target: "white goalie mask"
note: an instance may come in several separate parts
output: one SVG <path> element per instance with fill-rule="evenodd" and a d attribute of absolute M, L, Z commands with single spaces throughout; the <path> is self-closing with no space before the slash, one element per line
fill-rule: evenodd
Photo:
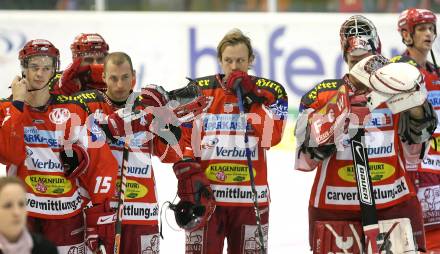
<path fill-rule="evenodd" d="M 342 51 L 345 59 L 347 53 L 354 56 L 358 56 L 366 54 L 367 52 L 380 53 L 381 49 L 381 45 L 379 37 L 376 28 L 372 22 L 364 16 L 360 15 L 353 15 L 343 23 L 340 29 L 340 42 Z"/>
<path fill-rule="evenodd" d="M 407 63 L 389 63 L 387 59 L 379 55 L 375 55 L 364 58 L 360 61 L 350 70 L 350 74 L 371 90 L 368 96 L 368 108 L 372 111 L 385 101 L 393 113 L 398 113 L 413 107 L 421 105 L 425 101 L 427 94 L 422 73 L 414 66 Z"/>

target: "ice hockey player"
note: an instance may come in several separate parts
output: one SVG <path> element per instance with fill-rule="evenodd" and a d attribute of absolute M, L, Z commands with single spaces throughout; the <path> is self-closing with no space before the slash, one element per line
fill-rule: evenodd
<path fill-rule="evenodd" d="M 402 41 L 407 47 L 405 52 L 400 56 L 395 57 L 390 61 L 395 62 L 406 62 L 412 64 L 418 68 L 423 75 L 428 93 L 428 98 L 438 116 L 440 109 L 440 79 L 438 65 L 428 62 L 428 56 L 432 48 L 437 35 L 436 24 L 437 19 L 435 14 L 430 10 L 410 8 L 402 12 L 399 17 L 398 24 L 398 30 L 402 37 Z M 435 162 L 440 154 L 440 131 L 438 128 L 433 135 L 428 155 L 419 166 L 418 170 L 408 166 L 409 174 L 415 185 L 417 194 L 422 207 L 425 226 L 426 246 L 428 251 L 440 251 L 440 202 L 438 193 L 440 193 L 440 166 Z"/>
<path fill-rule="evenodd" d="M 176 116 L 170 120 L 165 119 L 166 114 L 174 114 L 165 106 L 169 101 L 168 94 L 162 87 L 151 85 L 146 86 L 140 94 L 133 92 L 136 80 L 131 58 L 124 52 L 112 52 L 105 58 L 102 78 L 106 85 L 105 92 L 94 90 L 82 91 L 72 96 L 83 101 L 87 106 L 87 110 L 91 115 L 90 121 L 101 123 L 106 133 L 107 141 L 119 166 L 119 175 L 118 186 L 121 185 L 122 164 L 126 170 L 126 188 L 124 194 L 118 189 L 111 206 L 115 209 L 122 194 L 124 196 L 120 253 L 127 254 L 149 252 L 147 251 L 159 252 L 159 234 L 158 221 L 159 211 L 152 160 L 152 156 L 157 156 L 163 163 L 174 163 L 182 159 L 183 155 L 178 145 L 181 138 L 180 123 Z M 125 139 L 129 139 L 129 148 L 124 148 Z M 123 155 L 127 149 L 127 156 Z M 187 108 L 191 105 L 183 105 Z M 188 146 L 191 141 L 187 140 Z"/>
<path fill-rule="evenodd" d="M 369 76 L 363 80 L 347 73 L 340 79 L 324 80 L 302 97 L 295 135 L 300 141 L 297 146 L 295 169 L 305 171 L 317 170 L 309 202 L 309 236 L 310 246 L 315 253 L 341 252 L 364 253 L 361 241 L 363 229 L 360 224 L 361 217 L 366 215 L 360 213 L 359 196 L 365 197 L 363 193 L 357 193 L 354 164 L 350 143 L 352 133 L 343 132 L 347 121 L 338 117 L 345 116 L 343 108 L 350 108 L 350 119 L 358 119 L 358 124 L 365 128 L 364 140 L 367 146 L 369 166 L 373 189 L 371 195 L 374 199 L 379 220 L 391 220 L 392 225 L 396 225 L 394 230 L 386 229 L 389 233 L 387 244 L 379 247 L 398 253 L 415 250 L 411 235 L 406 238 L 408 229 L 412 227 L 419 251 L 425 249 L 422 217 L 412 183 L 408 177 L 402 161 L 418 163 L 424 144 L 429 138 L 438 122 L 429 103 L 422 97 L 421 103 L 408 103 L 410 108 L 404 112 L 398 113 L 402 105 L 397 103 L 402 100 L 390 100 L 385 103 L 379 103 L 384 97 L 380 97 L 387 84 L 381 82 L 391 75 L 391 80 L 409 87 L 408 91 L 402 88 L 386 92 L 395 95 L 407 95 L 421 87 L 421 76 L 417 69 L 409 65 L 396 67 L 411 73 L 401 78 L 395 74 L 395 66 L 386 65 L 387 60 L 380 56 L 371 57 L 375 52 L 380 53 L 380 41 L 374 24 L 364 16 L 356 15 L 346 20 L 341 26 L 340 35 L 342 53 L 351 73 L 355 70 L 363 70 L 370 66 L 372 77 L 381 87 L 371 99 L 367 99 L 372 89 L 369 85 Z M 337 125 L 320 128 L 319 115 L 331 103 L 337 104 L 327 114 L 328 123 L 339 123 Z M 345 92 L 348 103 L 343 100 L 333 101 L 332 98 L 341 98 Z M 372 103 L 377 104 L 370 108 Z M 366 183 L 362 180 L 361 185 Z"/>
<path fill-rule="evenodd" d="M 80 33 L 74 40 L 70 47 L 73 61 L 62 73 L 58 73 L 55 78 L 51 82 L 51 92 L 57 94 L 70 95 L 77 92 L 94 89 L 105 91 L 106 86 L 102 79 L 103 65 L 105 56 L 108 54 L 109 46 L 101 35 L 96 33 Z"/>
<path fill-rule="evenodd" d="M 26 148 L 16 157 L 26 157 L 20 163 L 7 165 L 7 175 L 16 175 L 26 183 L 27 201 L 26 205 L 29 217 L 28 224 L 30 230 L 42 234 L 57 246 L 59 253 L 84 253 L 85 249 L 83 207 L 90 201 L 92 208 L 86 212 L 89 219 L 94 218 L 96 227 L 88 226 L 95 238 L 103 232 L 114 232 L 114 224 L 111 219 L 115 214 L 109 209 L 105 209 L 115 190 L 117 171 L 117 165 L 107 144 L 98 140 L 93 140 L 85 125 L 87 114 L 82 108 L 79 101 L 64 97 L 50 94 L 48 85 L 59 67 L 59 50 L 47 40 L 37 39 L 26 43 L 19 53 L 19 58 L 22 70 L 21 78 L 16 77 L 13 82 L 13 104 L 21 113 L 20 117 L 24 136 L 16 146 Z M 103 241 L 99 244 L 108 250 L 112 250 L 112 242 L 115 234 L 109 233 L 108 237 L 100 236 Z M 98 127 L 93 130 L 99 131 Z"/>
<path fill-rule="evenodd" d="M 287 95 L 281 84 L 268 79 L 249 75 L 248 71 L 252 64 L 255 57 L 250 39 L 237 29 L 233 29 L 223 37 L 217 48 L 217 57 L 224 74 L 219 74 L 197 78 L 198 84 L 201 88 L 204 95 L 212 100 L 206 114 L 193 122 L 191 126 L 185 125 L 186 128 L 192 128 L 193 137 L 200 137 L 200 140 L 192 140 L 194 153 L 198 160 L 192 164 L 188 162 L 184 164 L 175 164 L 174 168 L 176 175 L 180 179 L 181 168 L 190 169 L 191 175 L 190 182 L 206 176 L 210 182 L 199 181 L 199 187 L 210 185 L 216 202 L 216 208 L 214 212 L 207 212 L 201 220 L 187 220 L 186 231 L 186 253 L 223 253 L 224 239 L 228 241 L 228 253 L 251 253 L 260 252 L 262 245 L 258 228 L 251 187 L 252 183 L 256 187 L 262 230 L 263 245 L 267 248 L 267 241 L 269 209 L 269 191 L 267 179 L 267 173 L 266 150 L 280 142 L 287 115 Z M 245 131 L 248 135 L 249 155 L 254 176 L 251 181 L 247 159 L 245 141 Z M 246 120 L 240 115 L 237 93 L 239 86 L 242 91 L 242 98 Z M 178 186 L 179 197 L 183 193 L 191 192 L 183 188 L 188 187 L 182 184 Z M 210 216 L 209 221 L 205 218 Z"/>

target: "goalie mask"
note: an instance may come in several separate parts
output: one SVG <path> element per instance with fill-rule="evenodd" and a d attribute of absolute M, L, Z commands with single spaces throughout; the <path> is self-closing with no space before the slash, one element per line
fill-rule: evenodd
<path fill-rule="evenodd" d="M 360 56 L 366 54 L 367 52 L 380 53 L 381 45 L 379 37 L 376 28 L 372 22 L 364 16 L 360 15 L 354 15 L 347 20 L 343 23 L 340 29 L 340 41 L 341 47 L 343 54 L 344 60 L 347 61 L 346 55 L 347 53 L 354 56 Z"/>

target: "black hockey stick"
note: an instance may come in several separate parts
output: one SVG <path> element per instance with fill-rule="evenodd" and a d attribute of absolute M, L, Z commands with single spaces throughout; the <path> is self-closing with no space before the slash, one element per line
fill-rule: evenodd
<path fill-rule="evenodd" d="M 351 146 L 353 158 L 353 162 L 355 175 L 355 179 L 357 184 L 358 197 L 360 205 L 361 219 L 365 240 L 365 244 L 364 248 L 367 252 L 370 242 L 373 253 L 379 253 L 379 249 L 377 245 L 377 237 L 379 234 L 379 229 L 376 206 L 375 204 L 373 188 L 368 161 L 367 149 L 364 145 L 362 140 L 365 135 L 365 131 L 364 128 L 356 128 L 357 131 L 355 135 L 351 140 Z"/>
<path fill-rule="evenodd" d="M 439 68 L 436 61 L 432 47 L 430 51 L 430 52 L 432 60 L 433 60 L 433 64 L 435 69 L 435 71 L 438 77 L 439 76 L 440 78 L 440 73 Z"/>
<path fill-rule="evenodd" d="M 259 235 L 259 244 L 261 249 L 261 253 L 265 254 L 266 252 L 263 232 L 261 224 L 261 217 L 258 202 L 258 197 L 256 189 L 254 177 L 252 164 L 251 151 L 249 147 L 248 139 L 247 127 L 248 125 L 246 120 L 242 97 L 242 92 L 240 84 L 242 79 L 239 79 L 233 84 L 236 89 L 236 94 L 238 98 L 238 105 L 240 113 L 240 117 L 243 117 L 245 123 L 244 138 L 246 154 L 251 186 L 254 208 L 256 219 L 258 235 Z"/>

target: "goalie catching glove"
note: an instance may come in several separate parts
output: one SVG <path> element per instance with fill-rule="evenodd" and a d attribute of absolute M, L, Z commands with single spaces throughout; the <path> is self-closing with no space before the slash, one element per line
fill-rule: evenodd
<path fill-rule="evenodd" d="M 215 207 L 215 199 L 212 192 L 209 181 L 200 166 L 200 163 L 193 160 L 184 160 L 174 164 L 173 169 L 178 181 L 178 189 L 177 193 L 180 199 L 179 203 L 176 205 L 170 205 L 170 209 L 174 211 L 176 222 L 180 227 L 187 231 L 194 231 L 205 226 L 210 217 L 214 213 Z"/>
<path fill-rule="evenodd" d="M 376 108 L 381 104 L 385 102 L 393 114 L 398 113 L 423 104 L 427 97 L 427 92 L 423 78 L 423 76 L 416 67 L 407 63 L 389 63 L 387 59 L 379 55 L 373 55 L 363 59 L 353 66 L 349 73 L 372 91 L 368 96 L 368 106 L 371 111 Z"/>

